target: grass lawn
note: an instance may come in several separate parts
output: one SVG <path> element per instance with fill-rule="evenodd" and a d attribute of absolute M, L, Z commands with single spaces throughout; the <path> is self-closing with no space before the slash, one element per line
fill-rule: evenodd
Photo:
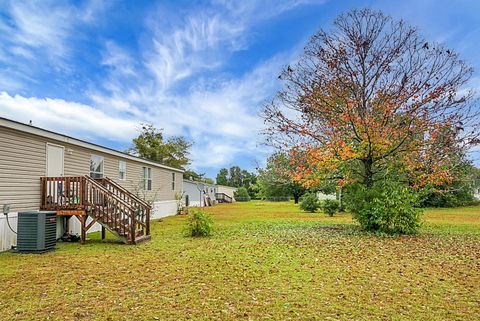
<path fill-rule="evenodd" d="M 427 210 L 421 235 L 411 237 L 385 238 L 360 233 L 347 213 L 330 218 L 322 214 L 301 213 L 293 203 L 250 202 L 220 205 L 208 209 L 215 219 L 216 234 L 210 238 L 189 238 L 182 235 L 186 218 L 182 216 L 171 217 L 152 224 L 152 241 L 136 246 L 127 246 L 110 241 L 103 244 L 96 233 L 87 244 L 59 244 L 55 252 L 39 255 L 0 254 L 0 320 L 79 320 L 91 320 L 236 319 L 351 320 L 478 320 L 480 313 L 480 207 Z"/>

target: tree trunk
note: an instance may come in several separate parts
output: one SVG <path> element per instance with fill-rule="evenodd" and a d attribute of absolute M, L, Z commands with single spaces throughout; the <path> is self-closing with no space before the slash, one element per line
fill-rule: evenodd
<path fill-rule="evenodd" d="M 296 194 L 292 195 L 294 196 L 294 203 L 297 204 L 298 204 L 300 196 L 301 195 Z"/>
<path fill-rule="evenodd" d="M 342 189 L 340 188 L 337 193 L 337 195 L 339 203 L 339 211 L 344 211 L 343 202 L 343 198 Z"/>
<path fill-rule="evenodd" d="M 364 185 L 369 188 L 373 186 L 373 161 L 371 157 L 369 157 L 363 161 L 364 165 Z"/>

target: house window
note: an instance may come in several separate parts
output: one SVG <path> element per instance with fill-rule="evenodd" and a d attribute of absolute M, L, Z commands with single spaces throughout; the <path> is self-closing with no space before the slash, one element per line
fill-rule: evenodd
<path fill-rule="evenodd" d="M 104 157 L 102 156 L 92 154 L 91 156 L 90 163 L 90 177 L 95 178 L 103 178 L 104 174 Z"/>
<path fill-rule="evenodd" d="M 150 191 L 151 189 L 152 191 L 152 177 L 151 168 L 147 167 L 143 167 L 143 172 L 144 186 L 144 190 Z"/>
<path fill-rule="evenodd" d="M 121 180 L 125 180 L 126 178 L 126 162 L 124 161 L 119 161 L 119 179 Z"/>
<path fill-rule="evenodd" d="M 175 173 L 172 173 L 172 190 L 175 190 Z"/>

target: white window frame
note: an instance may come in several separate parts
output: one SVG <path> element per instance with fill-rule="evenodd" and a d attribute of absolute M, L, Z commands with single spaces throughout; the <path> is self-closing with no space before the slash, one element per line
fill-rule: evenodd
<path fill-rule="evenodd" d="M 153 182 L 152 177 L 152 168 L 150 167 L 143 167 L 143 187 L 145 191 L 151 191 L 152 189 Z"/>
<path fill-rule="evenodd" d="M 127 168 L 126 163 L 127 162 L 123 160 L 119 160 L 119 171 L 118 176 L 119 180 L 124 181 L 126 180 Z M 122 177 L 121 173 L 122 174 L 123 172 L 123 177 Z M 123 167 L 122 165 L 123 163 Z"/>
<path fill-rule="evenodd" d="M 105 160 L 104 156 L 99 155 L 95 154 L 91 154 L 90 157 L 90 166 L 89 173 L 90 177 L 94 178 L 102 178 L 104 177 L 105 167 Z M 102 164 L 101 169 L 103 171 L 99 172 L 92 171 L 91 163 L 92 159 L 92 157 L 99 157 L 101 160 Z M 96 175 L 92 176 L 92 173 Z M 99 176 L 97 177 L 97 175 L 101 175 Z"/>

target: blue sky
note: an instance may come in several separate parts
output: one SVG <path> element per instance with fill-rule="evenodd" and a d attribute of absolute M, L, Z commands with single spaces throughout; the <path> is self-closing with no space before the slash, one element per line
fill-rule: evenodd
<path fill-rule="evenodd" d="M 0 116 L 23 122 L 33 121 L 35 125 L 121 150 L 128 148 L 141 122 L 149 122 L 164 130 L 166 135 L 184 135 L 196 142 L 192 151 L 192 168 L 214 178 L 220 168 L 235 165 L 251 170 L 262 164 L 270 151 L 261 144 L 262 138 L 258 134 L 263 125 L 258 116 L 261 107 L 280 87 L 277 77 L 281 69 L 300 55 L 309 36 L 321 27 L 328 29 L 337 14 L 350 9 L 368 7 L 382 10 L 396 18 L 402 18 L 420 29 L 428 40 L 442 42 L 459 52 L 476 70 L 469 86 L 480 88 L 480 1 L 328 1 L 303 0 L 270 1 L 211 1 L 72 1 L 0 1 Z"/>

